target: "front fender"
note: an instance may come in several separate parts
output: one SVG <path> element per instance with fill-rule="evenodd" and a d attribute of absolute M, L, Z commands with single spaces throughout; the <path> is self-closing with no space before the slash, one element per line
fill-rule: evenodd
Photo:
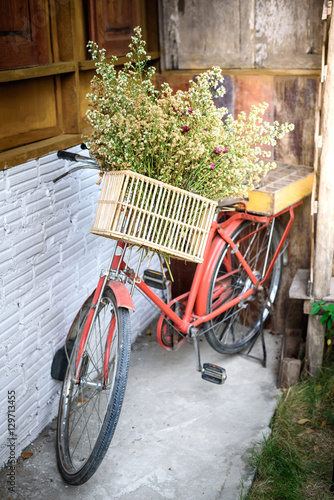
<path fill-rule="evenodd" d="M 128 290 L 124 284 L 118 281 L 115 281 L 111 280 L 106 283 L 106 287 L 108 287 L 111 289 L 115 296 L 117 304 L 118 307 L 122 307 L 135 311 L 133 300 Z"/>

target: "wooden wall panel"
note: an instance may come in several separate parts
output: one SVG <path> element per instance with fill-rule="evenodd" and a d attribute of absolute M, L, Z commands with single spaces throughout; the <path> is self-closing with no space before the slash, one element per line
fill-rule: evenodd
<path fill-rule="evenodd" d="M 274 119 L 283 122 L 295 123 L 295 130 L 277 143 L 274 154 L 277 161 L 282 161 L 294 164 L 299 164 L 313 166 L 314 156 L 314 135 L 315 113 L 316 99 L 318 84 L 318 77 L 311 77 L 277 76 L 274 79 L 274 94 L 275 98 L 274 107 Z"/>
<path fill-rule="evenodd" d="M 90 83 L 96 71 L 92 70 L 90 71 L 85 71 L 80 73 L 80 93 L 79 97 L 80 107 L 80 124 L 81 128 L 84 128 L 90 125 L 86 117 L 86 112 L 88 109 L 88 101 L 86 98 L 87 93 L 91 92 Z"/>
<path fill-rule="evenodd" d="M 280 286 L 274 308 L 275 312 L 271 322 L 273 331 L 280 333 L 285 333 L 286 329 L 296 329 L 301 328 L 306 334 L 307 319 L 303 312 L 303 301 L 289 298 L 289 291 L 294 277 L 298 269 L 305 269 L 309 268 L 310 262 L 310 239 L 311 231 L 310 208 L 310 196 L 303 200 L 303 204 L 299 206 L 295 209 L 295 219 L 289 234 L 289 262 L 287 266 L 283 268 Z M 288 216 L 284 215 L 283 220 L 285 225 L 288 221 Z"/>
<path fill-rule="evenodd" d="M 164 69 L 185 69 L 206 68 L 216 65 L 226 68 L 321 68 L 321 46 L 322 42 L 321 29 L 322 0 L 223 0 L 191 0 L 160 0 L 161 33 Z"/>
<path fill-rule="evenodd" d="M 266 68 L 311 68 L 320 67 L 320 58 L 322 42 L 321 31 L 321 24 L 323 0 L 296 0 L 292 1 L 282 0 L 255 0 L 255 48 L 254 52 L 255 56 L 254 63 L 255 67 Z"/>
<path fill-rule="evenodd" d="M 248 113 L 250 110 L 252 105 L 265 102 L 268 103 L 268 109 L 264 116 L 264 120 L 273 121 L 274 109 L 273 103 L 274 99 L 274 89 L 273 76 L 267 75 L 237 75 L 234 77 L 235 87 L 235 113 L 236 117 L 241 111 Z"/>
<path fill-rule="evenodd" d="M 55 89 L 53 77 L 6 83 L 1 85 L 0 102 L 1 115 L 0 128 L 0 150 L 5 150 L 15 146 L 28 143 L 32 140 L 39 140 L 47 138 L 60 133 L 60 129 L 58 123 L 56 105 L 54 98 Z"/>
<path fill-rule="evenodd" d="M 40 149 L 44 155 L 48 144 L 51 151 L 56 149 L 57 137 L 60 143 L 70 145 L 64 138 L 64 133 L 71 137 L 71 146 L 87 125 L 85 115 L 87 108 L 86 94 L 90 89 L 90 81 L 94 72 L 94 65 L 90 58 L 86 45 L 91 37 L 89 33 L 89 21 L 97 21 L 98 25 L 97 30 L 102 32 L 102 45 L 104 40 L 110 53 L 121 56 L 127 53 L 133 29 L 136 25 L 140 25 L 154 64 L 159 65 L 158 0 L 11 0 L 0 0 L 0 71 L 0 104 L 3 121 L 0 127 L 0 159 L 1 167 L 8 165 L 12 166 L 29 157 L 36 157 Z M 23 156 L 20 147 L 34 144 L 34 148 L 27 147 Z M 119 57 L 120 67 L 126 62 L 126 57 Z M 41 145 L 43 139 L 49 141 Z M 51 137 L 56 139 L 50 142 Z"/>
<path fill-rule="evenodd" d="M 253 59 L 254 32 L 252 24 L 254 4 L 254 0 L 226 0 L 222 2 L 215 0 L 194 0 L 190 2 L 183 0 L 160 0 L 162 42 L 164 69 L 183 69 L 206 68 L 216 65 L 232 68 L 250 66 L 249 62 Z"/>

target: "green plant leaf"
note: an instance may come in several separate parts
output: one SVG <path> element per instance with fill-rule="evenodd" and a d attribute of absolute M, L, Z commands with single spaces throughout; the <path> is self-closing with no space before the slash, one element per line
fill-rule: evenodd
<path fill-rule="evenodd" d="M 315 315 L 318 314 L 318 313 L 320 309 L 320 304 L 318 303 L 311 303 L 312 307 L 313 306 L 310 313 L 311 315 Z"/>
<path fill-rule="evenodd" d="M 325 312 L 320 319 L 320 322 L 324 324 L 326 323 L 330 316 L 330 313 L 329 312 Z"/>

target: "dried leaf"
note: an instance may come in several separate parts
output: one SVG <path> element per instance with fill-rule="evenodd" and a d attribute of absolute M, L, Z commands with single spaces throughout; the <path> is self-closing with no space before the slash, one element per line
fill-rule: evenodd
<path fill-rule="evenodd" d="M 33 453 L 31 452 L 24 452 L 20 454 L 22 455 L 20 456 L 24 459 L 27 459 L 31 457 L 32 455 L 33 457 Z"/>
<path fill-rule="evenodd" d="M 313 430 L 311 428 L 307 428 L 306 430 L 301 433 L 302 434 L 309 434 L 313 433 Z"/>
<path fill-rule="evenodd" d="M 327 418 L 325 418 L 323 422 L 322 422 L 320 426 L 321 428 L 326 426 L 327 424 Z"/>
<path fill-rule="evenodd" d="M 300 419 L 297 423 L 297 424 L 302 425 L 308 422 L 310 422 L 310 419 Z"/>

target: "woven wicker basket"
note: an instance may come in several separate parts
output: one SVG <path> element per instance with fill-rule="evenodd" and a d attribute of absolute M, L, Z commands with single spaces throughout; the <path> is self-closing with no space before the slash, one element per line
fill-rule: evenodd
<path fill-rule="evenodd" d="M 213 201 L 130 171 L 117 171 L 105 173 L 103 183 L 93 228 L 90 230 L 94 234 L 124 241 L 128 243 L 166 254 L 175 258 L 202 263 L 205 244 L 217 204 Z"/>

